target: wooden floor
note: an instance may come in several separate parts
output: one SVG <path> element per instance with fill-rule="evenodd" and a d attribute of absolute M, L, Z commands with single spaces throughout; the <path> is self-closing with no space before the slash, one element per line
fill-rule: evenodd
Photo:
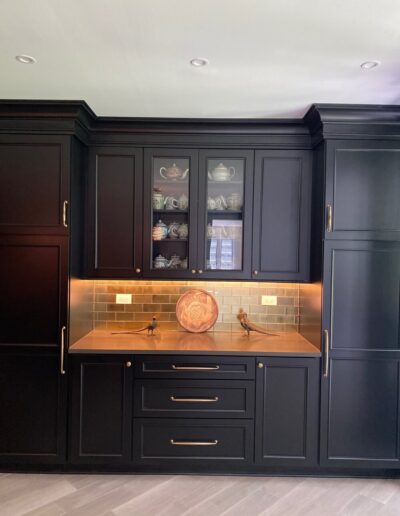
<path fill-rule="evenodd" d="M 345 515 L 378 516 L 383 515 L 400 516 L 400 480 L 331 479 L 325 478 L 282 478 L 260 477 L 108 475 L 4 474 L 0 474 L 0 516 L 30 515 L 35 516 L 75 515 L 94 516 L 179 516 L 183 515 L 198 516 L 242 516 L 265 515 L 286 516 L 299 515 L 316 516 Z"/>

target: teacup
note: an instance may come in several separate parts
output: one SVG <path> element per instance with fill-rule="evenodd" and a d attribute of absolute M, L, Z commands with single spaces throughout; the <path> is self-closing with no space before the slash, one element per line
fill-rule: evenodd
<path fill-rule="evenodd" d="M 207 205 L 208 210 L 215 210 L 216 208 L 216 204 L 215 200 L 212 197 L 208 197 L 207 204 Z"/>
<path fill-rule="evenodd" d="M 223 195 L 219 195 L 219 196 L 214 198 L 215 204 L 215 209 L 218 210 L 225 210 L 227 207 L 227 203 L 225 198 Z"/>
<path fill-rule="evenodd" d="M 239 211 L 242 207 L 242 204 L 241 195 L 237 193 L 232 193 L 232 194 L 228 196 L 226 200 L 227 206 L 229 210 Z"/>
<path fill-rule="evenodd" d="M 161 192 L 157 191 L 154 191 L 153 196 L 153 209 L 157 210 L 161 210 L 164 208 L 164 204 L 165 202 L 164 197 Z"/>

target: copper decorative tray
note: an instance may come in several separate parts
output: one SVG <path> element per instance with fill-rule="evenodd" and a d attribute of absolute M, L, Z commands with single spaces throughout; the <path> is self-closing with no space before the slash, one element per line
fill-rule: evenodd
<path fill-rule="evenodd" d="M 191 289 L 183 294 L 179 299 L 176 306 L 176 313 L 177 319 L 180 325 L 189 332 L 196 333 L 205 332 L 213 326 L 217 320 L 218 316 L 218 306 L 214 297 L 207 291 L 200 289 Z"/>

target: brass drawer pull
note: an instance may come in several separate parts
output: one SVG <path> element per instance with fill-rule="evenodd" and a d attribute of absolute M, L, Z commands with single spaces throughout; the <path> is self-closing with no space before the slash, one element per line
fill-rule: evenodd
<path fill-rule="evenodd" d="M 214 446 L 218 444 L 218 440 L 206 441 L 179 441 L 172 439 L 171 438 L 170 443 L 171 445 L 182 446 Z"/>
<path fill-rule="evenodd" d="M 328 204 L 326 210 L 327 210 L 326 219 L 326 231 L 328 232 L 332 232 L 332 221 L 333 223 L 332 214 L 332 205 Z"/>
<path fill-rule="evenodd" d="M 219 370 L 220 366 L 219 365 L 211 366 L 177 366 L 173 364 L 172 365 L 172 369 L 176 370 L 189 371 L 210 371 Z"/>
<path fill-rule="evenodd" d="M 203 398 L 188 398 L 180 397 L 170 396 L 170 400 L 174 402 L 188 402 L 201 403 L 216 402 L 219 400 L 218 396 Z"/>
<path fill-rule="evenodd" d="M 62 214 L 63 222 L 63 226 L 67 228 L 68 226 L 68 218 L 67 214 L 68 206 L 68 201 L 65 200 L 63 203 L 63 216 Z"/>
<path fill-rule="evenodd" d="M 66 373 L 65 369 L 64 368 L 64 356 L 65 342 L 65 338 L 66 326 L 63 326 L 61 329 L 61 341 L 60 360 L 60 371 L 61 375 L 65 375 Z"/>
<path fill-rule="evenodd" d="M 324 349 L 325 353 L 324 360 L 324 370 L 323 375 L 325 378 L 328 377 L 329 373 L 329 350 L 330 346 L 329 341 L 329 334 L 328 330 L 323 330 L 324 340 Z"/>

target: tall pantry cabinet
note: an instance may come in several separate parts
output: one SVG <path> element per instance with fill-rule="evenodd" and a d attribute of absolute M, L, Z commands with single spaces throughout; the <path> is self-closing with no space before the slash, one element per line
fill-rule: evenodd
<path fill-rule="evenodd" d="M 82 148 L 78 140 L 68 135 L 31 134 L 22 130 L 16 134 L 0 134 L 0 414 L 0 464 L 60 464 L 66 461 L 66 428 L 67 378 L 66 371 L 68 326 L 69 255 L 71 240 L 71 227 L 72 213 L 79 202 L 81 184 Z"/>

